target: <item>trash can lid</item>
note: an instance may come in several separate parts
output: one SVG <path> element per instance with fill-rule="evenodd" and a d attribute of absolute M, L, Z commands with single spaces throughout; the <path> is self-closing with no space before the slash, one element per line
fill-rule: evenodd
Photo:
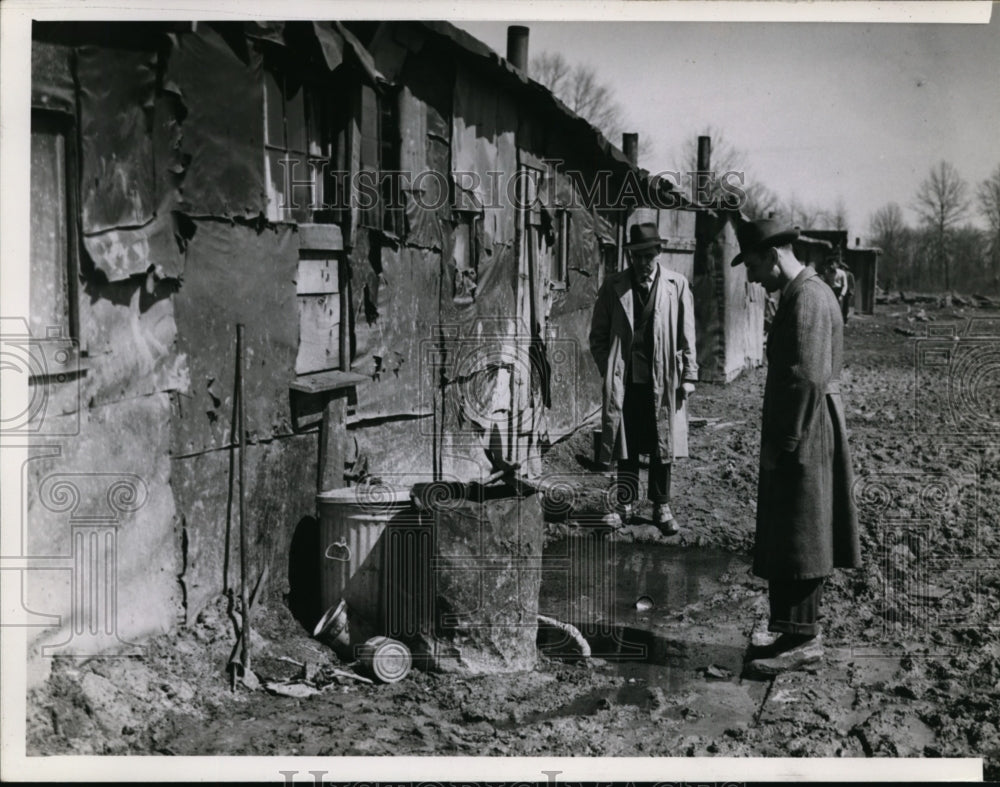
<path fill-rule="evenodd" d="M 316 498 L 318 503 L 355 504 L 366 506 L 391 505 L 410 502 L 410 488 L 397 487 L 381 484 L 370 484 L 329 490 L 319 493 Z"/>

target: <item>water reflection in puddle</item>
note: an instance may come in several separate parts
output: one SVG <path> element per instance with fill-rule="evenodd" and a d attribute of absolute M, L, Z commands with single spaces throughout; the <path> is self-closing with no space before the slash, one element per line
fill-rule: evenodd
<path fill-rule="evenodd" d="M 718 550 L 683 548 L 657 544 L 622 543 L 607 538 L 606 534 L 596 530 L 554 542 L 545 548 L 540 596 L 540 612 L 564 620 L 570 620 L 587 628 L 630 628 L 643 629 L 674 616 L 687 605 L 710 597 L 726 588 L 724 576 L 746 573 L 748 562 L 744 556 Z"/>

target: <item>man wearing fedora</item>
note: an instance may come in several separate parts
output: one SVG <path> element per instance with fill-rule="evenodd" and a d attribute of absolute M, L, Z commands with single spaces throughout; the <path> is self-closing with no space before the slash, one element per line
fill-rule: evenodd
<path fill-rule="evenodd" d="M 763 406 L 756 531 L 753 572 L 769 581 L 770 631 L 780 636 L 769 643 L 751 647 L 751 671 L 769 676 L 818 661 L 823 656 L 819 616 L 822 584 L 835 568 L 860 567 L 857 515 L 851 496 L 853 476 L 840 389 L 843 337 L 843 321 L 835 295 L 814 270 L 796 259 L 791 244 L 799 232 L 772 219 L 740 223 L 736 229 L 740 250 L 731 265 L 746 264 L 748 281 L 761 283 L 769 292 L 781 291 L 767 342 L 768 365 Z"/>
<path fill-rule="evenodd" d="M 666 535 L 675 535 L 679 530 L 670 507 L 670 480 L 675 438 L 674 419 L 683 400 L 694 391 L 698 373 L 696 355 L 693 298 L 686 278 L 658 263 L 662 242 L 655 224 L 641 223 L 631 226 L 626 248 L 630 267 L 607 278 L 597 294 L 589 338 L 591 352 L 603 380 L 603 398 L 600 460 L 605 464 L 617 458 L 617 502 L 615 512 L 607 518 L 612 526 L 630 520 L 639 497 L 639 454 L 649 453 L 648 495 L 653 505 L 653 522 Z"/>

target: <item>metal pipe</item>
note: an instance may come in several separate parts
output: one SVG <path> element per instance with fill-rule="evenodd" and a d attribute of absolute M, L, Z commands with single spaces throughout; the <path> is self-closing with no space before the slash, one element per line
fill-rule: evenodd
<path fill-rule="evenodd" d="M 638 133 L 623 133 L 622 138 L 622 149 L 630 163 L 634 166 L 638 167 Z"/>
<path fill-rule="evenodd" d="M 697 168 L 700 173 L 710 171 L 711 165 L 711 139 L 707 136 L 698 136 Z"/>
<path fill-rule="evenodd" d="M 697 148 L 697 171 L 692 184 L 693 196 L 692 202 L 701 205 L 711 204 L 713 197 L 711 187 L 712 182 L 711 171 L 711 141 L 709 136 L 699 136 Z"/>
<path fill-rule="evenodd" d="M 507 60 L 512 65 L 522 71 L 527 72 L 528 68 L 528 56 L 529 28 L 525 26 L 515 25 L 510 25 L 507 30 Z"/>

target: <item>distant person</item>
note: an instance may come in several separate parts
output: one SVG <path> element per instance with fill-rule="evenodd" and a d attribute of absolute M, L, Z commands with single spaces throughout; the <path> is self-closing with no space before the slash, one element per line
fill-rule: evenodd
<path fill-rule="evenodd" d="M 837 299 L 838 309 L 843 314 L 845 296 L 848 284 L 846 275 L 843 269 L 839 267 L 836 261 L 832 259 L 826 262 L 820 270 L 820 276 L 829 286 Z"/>
<path fill-rule="evenodd" d="M 846 265 L 841 268 L 845 278 L 845 288 L 844 293 L 841 299 L 841 305 L 843 320 L 846 326 L 853 303 L 855 288 L 855 278 L 853 273 Z"/>
<path fill-rule="evenodd" d="M 824 579 L 836 568 L 860 567 L 858 524 L 851 493 L 853 475 L 840 390 L 843 336 L 843 321 L 834 295 L 815 273 L 796 258 L 791 245 L 799 232 L 771 219 L 740 224 L 736 233 L 741 250 L 731 264 L 746 264 L 748 281 L 761 283 L 769 292 L 782 292 L 767 342 L 768 367 L 764 395 L 753 573 L 768 580 L 770 611 L 769 630 L 780 635 L 769 645 L 751 650 L 751 671 L 771 676 L 818 661 L 824 656 L 818 618 Z"/>
<path fill-rule="evenodd" d="M 679 530 L 670 506 L 671 465 L 674 454 L 674 418 L 682 402 L 694 392 L 698 374 L 693 301 L 687 278 L 657 262 L 663 242 L 654 223 L 632 225 L 626 247 L 630 267 L 607 278 L 597 294 L 589 338 L 591 352 L 603 380 L 602 434 L 599 459 L 605 463 L 617 458 L 618 504 L 607 520 L 614 526 L 630 520 L 639 497 L 639 454 L 649 453 L 648 495 L 653 504 L 653 523 L 666 535 L 675 535 Z"/>

